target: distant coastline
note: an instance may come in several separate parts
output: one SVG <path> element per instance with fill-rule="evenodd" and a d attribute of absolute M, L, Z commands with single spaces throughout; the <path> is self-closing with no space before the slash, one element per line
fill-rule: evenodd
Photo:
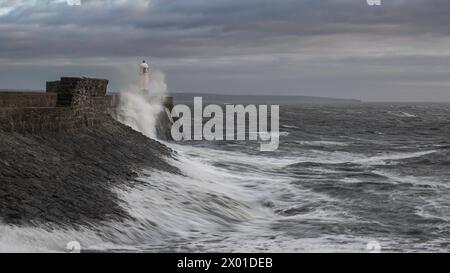
<path fill-rule="evenodd" d="M 289 96 L 283 95 L 279 96 L 271 95 L 226 95 L 222 94 L 200 93 L 170 93 L 178 103 L 193 103 L 193 97 L 202 97 L 204 103 L 227 104 L 227 103 L 234 104 L 275 104 L 284 105 L 307 104 L 317 104 L 336 103 L 340 104 L 355 103 L 361 103 L 361 100 L 322 97 L 308 96 Z"/>

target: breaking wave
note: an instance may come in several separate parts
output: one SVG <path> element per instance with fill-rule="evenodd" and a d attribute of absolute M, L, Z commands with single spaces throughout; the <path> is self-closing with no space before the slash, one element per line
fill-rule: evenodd
<path fill-rule="evenodd" d="M 122 222 L 106 222 L 85 227 L 59 229 L 0 226 L 0 251 L 66 251 L 67 242 L 78 241 L 84 251 L 119 251 L 154 252 L 177 251 L 218 252 L 324 252 L 366 251 L 366 244 L 376 239 L 385 251 L 434 251 L 446 249 L 449 236 L 449 191 L 448 166 L 433 164 L 423 159 L 440 157 L 443 161 L 449 158 L 448 149 L 436 149 L 437 145 L 448 145 L 446 131 L 442 130 L 442 136 L 424 135 L 423 131 L 414 132 L 410 127 L 399 131 L 399 126 L 386 126 L 385 109 L 381 107 L 377 114 L 370 113 L 344 120 L 350 124 L 333 125 L 341 121 L 348 108 L 318 108 L 308 115 L 312 120 L 302 120 L 302 125 L 285 121 L 285 128 L 296 129 L 281 138 L 280 151 L 269 155 L 257 152 L 245 143 L 195 143 L 185 144 L 163 143 L 175 151 L 173 158 L 167 160 L 182 172 L 178 174 L 148 169 L 141 172 L 134 186 L 115 188 L 123 206 L 133 219 Z M 329 126 L 317 129 L 317 123 L 327 124 L 330 111 L 336 119 Z M 152 138 L 151 132 L 135 123 L 134 127 Z M 304 109 L 300 108 L 288 112 L 303 114 Z M 136 117 L 151 112 L 146 110 L 135 115 Z M 358 109 L 361 114 L 370 110 Z M 373 134 L 369 131 L 377 131 L 382 134 Z M 370 130 L 363 126 L 371 124 Z"/>

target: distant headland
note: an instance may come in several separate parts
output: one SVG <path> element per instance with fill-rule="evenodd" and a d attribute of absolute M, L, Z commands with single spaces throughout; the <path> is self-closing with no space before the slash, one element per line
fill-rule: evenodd
<path fill-rule="evenodd" d="M 178 103 L 192 103 L 192 97 L 202 97 L 205 103 L 216 104 L 264 104 L 268 105 L 272 104 L 285 105 L 314 104 L 338 104 L 361 103 L 361 100 L 351 99 L 333 98 L 309 96 L 293 96 L 281 95 L 252 95 L 240 94 L 236 95 L 226 94 L 198 93 L 172 93 L 172 95 L 177 102 Z"/>

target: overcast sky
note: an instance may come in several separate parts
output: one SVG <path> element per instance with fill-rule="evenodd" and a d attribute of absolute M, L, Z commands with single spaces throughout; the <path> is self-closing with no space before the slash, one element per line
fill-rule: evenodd
<path fill-rule="evenodd" d="M 380 7 L 367 6 L 366 0 L 105 0 L 82 0 L 82 6 L 70 6 L 63 0 L 0 0 L 0 88 L 16 88 L 43 89 L 46 80 L 56 79 L 63 75 L 104 77 L 111 80 L 110 89 L 117 91 L 125 89 L 134 81 L 138 64 L 143 59 L 151 60 L 152 66 L 166 73 L 169 90 L 173 92 L 188 92 L 305 95 L 353 98 L 371 101 L 450 101 L 450 0 L 384 0 Z"/>

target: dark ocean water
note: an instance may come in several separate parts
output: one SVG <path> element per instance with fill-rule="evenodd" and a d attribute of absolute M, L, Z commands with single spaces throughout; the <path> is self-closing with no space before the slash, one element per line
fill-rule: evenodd
<path fill-rule="evenodd" d="M 283 141 L 280 152 L 297 156 L 302 159 L 296 163 L 286 166 L 283 170 L 296 180 L 291 182 L 298 187 L 328 197 L 328 201 L 323 203 L 310 200 L 302 204 L 281 210 L 282 214 L 291 215 L 299 215 L 311 209 L 335 212 L 339 217 L 330 221 L 312 221 L 304 224 L 318 235 L 372 238 L 379 241 L 382 247 L 389 251 L 449 251 L 450 238 L 450 105 L 429 104 L 415 105 L 375 104 L 362 104 L 349 106 L 306 107 L 286 108 L 281 123 L 289 134 Z"/>
<path fill-rule="evenodd" d="M 320 105 L 280 106 L 280 148 L 274 152 L 260 152 L 258 142 L 211 142 L 165 143 L 177 152 L 170 163 L 179 168 L 184 175 L 177 175 L 162 171 L 145 170 L 139 179 L 141 183 L 131 189 L 117 189 L 122 205 L 136 219 L 123 223 L 108 223 L 79 230 L 44 231 L 35 229 L 13 229 L 1 227 L 1 231 L 9 241 L 1 244 L 41 251 L 62 251 L 68 241 L 79 241 L 83 249 L 98 251 L 134 251 L 281 252 L 369 252 L 368 245 L 385 252 L 450 251 L 450 104 L 351 104 L 347 105 Z"/>
<path fill-rule="evenodd" d="M 239 240 L 235 240 L 239 250 L 248 251 L 260 250 L 275 251 L 366 251 L 367 244 L 374 241 L 385 251 L 449 251 L 450 244 L 450 104 L 351 104 L 344 105 L 281 106 L 280 129 L 280 149 L 275 152 L 259 152 L 257 143 L 226 142 L 222 143 L 189 143 L 198 149 L 209 150 L 205 155 L 199 152 L 198 156 L 214 167 L 239 177 L 234 183 L 252 191 L 257 201 L 275 215 L 262 223 L 256 221 L 255 225 L 267 226 L 258 237 L 258 229 L 254 230 L 249 223 L 242 224 L 251 235 L 248 246 L 240 246 Z M 213 246 L 213 251 L 224 247 L 232 251 L 235 246 L 232 239 L 227 246 Z"/>

